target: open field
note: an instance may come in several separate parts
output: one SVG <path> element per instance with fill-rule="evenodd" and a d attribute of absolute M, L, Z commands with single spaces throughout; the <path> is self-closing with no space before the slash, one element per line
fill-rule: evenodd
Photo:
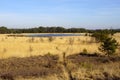
<path fill-rule="evenodd" d="M 60 55 L 65 52 L 68 55 L 79 53 L 83 51 L 83 49 L 87 49 L 88 52 L 92 54 L 93 53 L 100 53 L 98 49 L 99 44 L 97 43 L 95 43 L 94 39 L 88 36 L 76 36 L 70 37 L 72 36 L 68 37 L 41 37 L 37 38 L 27 37 L 8 37 L 6 33 L 5 35 L 0 35 L 0 58 L 17 57 L 27 57 L 35 55 L 42 55 L 50 53 L 51 54 L 56 54 Z M 119 33 L 114 36 L 120 44 L 120 37 Z"/>
<path fill-rule="evenodd" d="M 67 55 L 73 54 L 81 52 L 85 48 L 91 53 L 98 52 L 97 47 L 100 45 L 96 43 L 93 43 L 93 39 L 89 37 L 82 36 L 64 37 L 43 37 L 39 38 L 25 37 L 8 37 L 5 35 L 0 35 L 0 51 L 1 55 L 0 53 L 1 58 L 16 57 L 27 57 L 35 55 L 42 55 L 50 53 L 51 54 L 62 54 L 63 52 L 67 53 Z"/>
<path fill-rule="evenodd" d="M 103 53 L 99 52 L 98 48 L 100 44 L 95 42 L 94 38 L 93 38 L 89 36 L 78 36 L 58 37 L 39 37 L 35 38 L 31 37 L 19 37 L 13 36 L 15 37 L 10 37 L 6 36 L 9 34 L 3 34 L 5 35 L 0 35 L 0 80 L 120 80 L 120 57 L 119 55 L 120 51 L 120 47 L 115 54 L 119 54 L 118 55 L 109 57 L 101 55 L 105 53 Z M 120 45 L 120 34 L 118 33 L 114 35 L 114 37 L 119 43 Z M 87 50 L 88 54 L 80 54 L 82 53 L 85 48 Z M 94 55 L 94 53 L 98 53 L 102 56 L 96 55 Z"/>

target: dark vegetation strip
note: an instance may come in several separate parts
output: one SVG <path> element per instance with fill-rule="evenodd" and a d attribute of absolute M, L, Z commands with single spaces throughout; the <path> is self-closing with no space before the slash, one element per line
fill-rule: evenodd
<path fill-rule="evenodd" d="M 50 54 L 43 56 L 38 56 L 23 58 L 17 58 L 1 59 L 0 62 L 0 77 L 5 80 L 14 80 L 14 78 L 20 76 L 25 78 L 30 77 L 43 77 L 55 74 L 60 76 L 61 77 L 60 75 L 62 74 L 63 76 L 63 69 L 65 70 L 68 75 L 69 79 L 70 80 L 76 80 L 75 77 L 72 76 L 72 71 L 76 70 L 80 67 L 85 66 L 87 68 L 89 68 L 91 64 L 93 66 L 97 65 L 98 66 L 102 64 L 117 62 L 120 62 L 120 57 L 116 56 L 112 57 L 101 56 L 85 55 L 78 54 L 74 55 L 71 55 L 67 57 L 66 58 L 64 54 L 63 56 L 63 60 L 64 59 L 62 63 L 60 62 L 59 61 L 59 57 L 56 55 L 48 55 Z M 69 63 L 75 64 L 77 66 L 75 67 L 69 66 Z"/>
<path fill-rule="evenodd" d="M 99 56 L 101 55 L 97 56 L 99 55 L 89 54 L 84 54 L 86 55 L 80 54 L 74 54 L 76 55 L 71 55 L 67 57 L 67 60 L 69 60 L 73 63 L 78 64 L 86 62 L 93 64 L 97 65 L 95 64 L 99 65 L 105 63 L 118 62 L 120 62 L 120 57 L 118 56 L 113 56 L 109 57 L 105 56 Z"/>
<path fill-rule="evenodd" d="M 13 29 L 15 28 L 11 29 L 6 28 L 8 27 L 1 26 L 0 29 L 0 34 L 13 33 L 91 33 L 101 31 L 101 29 L 92 30 L 83 28 L 71 28 L 57 27 L 58 26 L 52 27 L 44 27 L 42 26 L 33 28 L 19 29 Z M 113 33 L 120 32 L 120 29 L 103 29 L 107 31 L 112 31 Z"/>
<path fill-rule="evenodd" d="M 58 65 L 58 56 L 54 56 L 47 55 L 43 56 L 30 57 L 26 58 L 17 58 L 1 59 L 0 62 L 0 74 L 1 78 L 5 78 L 16 77 L 20 76 L 25 77 L 33 76 L 34 77 L 42 77 L 47 76 L 53 74 L 51 75 L 55 74 L 59 74 L 62 73 L 62 67 L 59 63 Z"/>
<path fill-rule="evenodd" d="M 91 54 L 93 55 L 88 54 L 87 56 L 87 54 L 83 55 L 84 54 L 80 55 L 82 54 L 74 54 L 76 55 L 71 55 L 66 58 L 67 64 L 66 66 L 69 72 L 70 71 L 69 75 L 70 74 L 71 74 L 76 71 L 78 71 L 81 67 L 83 70 L 83 68 L 87 70 L 86 73 L 87 74 L 86 78 L 90 78 L 86 80 L 120 80 L 119 72 L 120 72 L 118 69 L 117 71 L 115 67 L 114 69 L 115 69 L 117 73 L 118 70 L 118 73 L 114 74 L 112 72 L 112 76 L 111 73 L 109 71 L 105 71 L 103 70 L 104 66 L 111 65 L 114 63 L 118 63 L 117 65 L 113 65 L 113 67 L 115 66 L 119 66 L 120 68 L 119 62 L 120 64 L 120 57 L 118 56 L 109 56 L 111 57 L 105 56 L 100 56 L 99 54 L 99 56 L 95 54 L 96 55 Z M 101 75 L 98 73 L 100 75 L 96 76 L 96 74 L 92 74 L 89 72 L 93 72 L 95 70 L 100 70 Z M 72 79 L 70 80 L 83 80 L 85 79 L 80 79 L 76 77 L 75 78 L 72 74 Z M 73 63 L 71 64 L 74 64 L 70 66 L 69 64 Z M 112 70 L 109 68 L 108 66 L 108 70 Z M 82 74 L 81 72 L 80 74 Z M 83 73 L 84 75 L 84 72 Z"/>

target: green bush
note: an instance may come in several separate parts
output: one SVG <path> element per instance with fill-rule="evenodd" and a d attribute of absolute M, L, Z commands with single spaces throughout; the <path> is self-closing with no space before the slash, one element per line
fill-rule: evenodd
<path fill-rule="evenodd" d="M 99 48 L 100 51 L 105 53 L 105 54 L 109 56 L 110 55 L 114 54 L 115 53 L 118 46 L 118 45 L 117 41 L 113 38 L 112 39 L 112 35 L 115 34 L 110 30 L 99 30 L 101 31 L 97 31 L 92 34 L 92 38 L 93 36 L 96 40 L 96 41 L 101 43 L 100 47 Z"/>
<path fill-rule="evenodd" d="M 88 55 L 88 52 L 86 48 L 84 48 L 82 52 L 81 51 L 80 55 Z"/>
<path fill-rule="evenodd" d="M 113 35 L 114 33 L 111 32 L 111 30 L 101 30 L 94 32 L 91 36 L 95 38 L 97 42 L 101 42 L 105 40 L 107 38 Z"/>
<path fill-rule="evenodd" d="M 110 55 L 114 54 L 115 53 L 118 46 L 118 45 L 117 41 L 113 38 L 109 37 L 111 38 L 107 38 L 103 40 L 105 41 L 102 41 L 100 46 L 99 49 L 100 51 L 105 53 L 105 54 L 109 56 Z"/>

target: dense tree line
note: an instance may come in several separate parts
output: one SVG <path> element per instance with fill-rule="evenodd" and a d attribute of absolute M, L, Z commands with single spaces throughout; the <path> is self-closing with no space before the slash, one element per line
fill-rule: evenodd
<path fill-rule="evenodd" d="M 62 27 L 42 27 L 42 26 L 35 28 L 19 29 L 9 29 L 6 27 L 2 26 L 1 28 L 0 26 L 0 32 L 1 34 L 8 33 L 80 33 L 87 32 L 87 30 L 83 28 L 67 28 L 69 29 Z"/>
<path fill-rule="evenodd" d="M 20 29 L 8 29 L 7 27 L 1 26 L 0 28 L 0 32 L 1 34 L 10 33 L 85 33 L 89 32 L 90 33 L 101 31 L 102 30 L 90 30 L 83 28 L 71 28 L 57 27 L 45 27 L 41 26 L 36 28 L 32 28 Z M 112 31 L 113 33 L 118 32 L 120 32 L 120 29 L 113 29 L 108 31 Z"/>

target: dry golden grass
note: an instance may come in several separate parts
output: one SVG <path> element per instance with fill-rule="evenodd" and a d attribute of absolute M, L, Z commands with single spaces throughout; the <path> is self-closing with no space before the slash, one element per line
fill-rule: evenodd
<path fill-rule="evenodd" d="M 53 37 L 51 42 L 50 40 L 49 42 L 50 38 L 48 37 L 35 38 L 25 37 L 7 37 L 7 34 L 1 34 L 0 37 L 0 58 L 17 57 L 27 57 L 35 55 L 42 55 L 50 53 L 51 54 L 56 54 L 60 55 L 64 52 L 68 55 L 79 53 L 83 51 L 83 49 L 88 49 L 86 50 L 90 53 L 95 53 L 95 52 L 99 53 L 98 47 L 99 45 L 98 43 L 94 43 L 94 39 L 90 37 L 83 36 L 79 36 L 63 37 Z M 120 44 L 120 35 L 118 32 L 115 36 L 115 37 L 118 41 Z"/>
<path fill-rule="evenodd" d="M 1 36 L 0 39 L 0 46 L 1 44 L 0 49 L 1 57 L 5 58 L 10 57 L 25 57 L 33 55 L 43 55 L 48 53 L 53 54 L 60 54 L 64 52 L 68 53 L 69 54 L 77 53 L 81 52 L 84 48 L 88 48 L 86 49 L 90 52 L 92 52 L 92 48 L 94 47 L 90 47 L 92 46 L 84 43 L 86 42 L 85 39 L 87 38 L 83 37 L 72 37 L 74 38 L 74 42 L 72 46 L 70 46 L 69 42 L 69 38 L 71 37 L 56 37 L 55 40 L 54 40 L 51 42 L 49 42 L 48 38 L 42 38 L 42 41 L 41 38 L 34 38 L 34 41 L 31 42 L 30 40 L 32 40 L 32 38 L 26 37 L 9 37 Z M 80 41 L 77 41 L 78 38 L 80 38 Z M 95 52 L 97 49 L 95 49 L 96 47 L 94 49 Z M 97 44 L 92 44 L 95 45 L 97 46 Z"/>
<path fill-rule="evenodd" d="M 120 57 L 118 56 L 109 57 L 103 56 L 93 56 L 78 54 L 79 53 L 83 51 L 83 49 L 85 49 L 91 54 L 96 53 L 100 53 L 98 49 L 98 46 L 101 44 L 95 43 L 94 39 L 88 36 L 78 36 L 58 37 L 43 37 L 39 38 L 23 37 L 7 37 L 7 34 L 2 35 L 0 35 L 0 58 L 7 58 L 9 59 L 0 59 L 0 75 L 1 79 L 3 79 L 7 77 L 8 79 L 13 78 L 15 78 L 10 80 L 70 80 L 70 75 L 75 80 L 119 80 L 120 78 Z M 114 37 L 119 43 L 120 45 L 120 33 L 118 33 L 114 35 Z M 67 57 L 65 59 L 66 65 L 64 64 L 63 53 L 66 53 Z M 10 57 L 25 57 L 23 58 L 9 58 Z M 117 51 L 117 53 L 120 53 L 120 47 Z M 43 56 L 37 56 L 39 55 L 45 55 Z M 59 61 L 60 58 L 63 61 Z M 49 55 L 52 54 L 54 55 Z"/>
<path fill-rule="evenodd" d="M 119 43 L 120 45 L 120 33 L 116 33 L 114 36 L 114 37 Z"/>
<path fill-rule="evenodd" d="M 86 56 L 82 56 L 78 54 L 79 55 L 74 55 L 68 56 L 67 61 L 68 59 L 67 67 L 70 71 L 71 69 L 72 78 L 73 76 L 74 80 L 120 80 L 120 57 L 116 56 L 108 57 L 100 57 L 90 56 L 92 57 Z"/>

